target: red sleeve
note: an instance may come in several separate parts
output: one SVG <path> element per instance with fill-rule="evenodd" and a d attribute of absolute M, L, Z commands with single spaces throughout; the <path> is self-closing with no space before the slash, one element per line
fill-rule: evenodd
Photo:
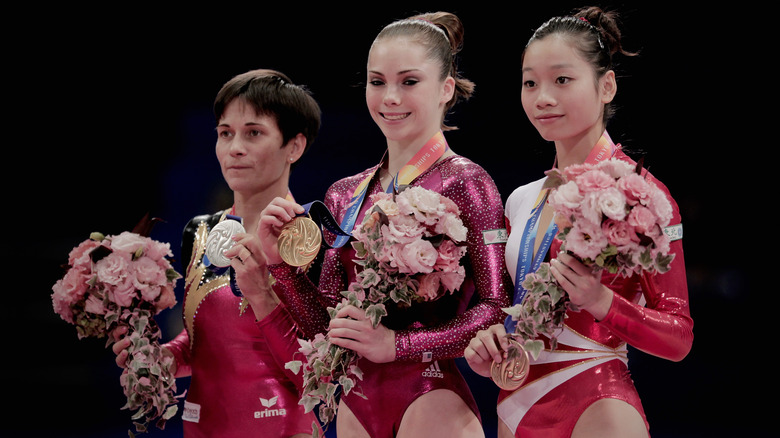
<path fill-rule="evenodd" d="M 169 342 L 163 345 L 163 347 L 168 349 L 173 354 L 176 365 L 176 372 L 175 377 L 183 377 L 190 376 L 192 371 L 190 364 L 190 341 L 188 333 L 185 328 L 182 332 Z"/>

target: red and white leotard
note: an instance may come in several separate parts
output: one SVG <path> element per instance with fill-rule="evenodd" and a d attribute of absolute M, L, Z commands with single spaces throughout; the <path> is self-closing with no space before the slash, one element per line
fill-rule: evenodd
<path fill-rule="evenodd" d="M 645 418 L 640 398 L 629 374 L 626 344 L 653 355 L 676 361 L 685 357 L 690 350 L 693 338 L 693 322 L 690 314 L 683 251 L 681 240 L 671 241 L 671 253 L 676 254 L 669 271 L 663 274 L 634 276 L 628 279 L 605 273 L 601 280 L 615 293 L 608 315 L 598 322 L 586 311 L 568 313 L 564 331 L 558 339 L 558 348 L 551 352 L 548 347 L 537 360 L 533 361 L 526 382 L 514 392 L 500 391 L 498 403 L 498 417 L 519 437 L 569 437 L 583 410 L 597 400 L 610 397 L 623 400 L 632 405 Z M 543 179 L 516 189 L 507 200 L 506 216 L 511 228 L 505 258 L 511 274 L 514 278 L 522 234 L 533 204 L 542 188 Z M 670 226 L 682 223 L 678 207 L 663 184 L 648 174 L 648 178 L 655 182 L 667 195 L 673 206 L 673 216 Z M 561 242 L 555 239 L 549 251 L 552 258 L 558 253 Z M 618 149 L 614 157 L 636 164 Z"/>
<path fill-rule="evenodd" d="M 185 275 L 184 329 L 177 337 L 165 345 L 175 356 L 177 367 L 176 377 L 192 376 L 182 415 L 184 437 L 263 437 L 273 430 L 273 436 L 286 437 L 300 433 L 311 434 L 313 422 L 318 421 L 312 413 L 305 414 L 303 407 L 298 405 L 302 378 L 284 369 L 284 365 L 298 350 L 297 328 L 282 303 L 262 320 L 257 321 L 252 310 L 231 291 L 228 274 L 216 275 L 203 265 L 202 261 L 207 233 L 219 218 L 218 215 L 194 218 L 185 230 L 183 244 L 182 257 L 186 257 L 191 243 L 192 249 Z"/>
<path fill-rule="evenodd" d="M 361 358 L 359 365 L 364 373 L 364 380 L 358 383 L 367 401 L 351 393 L 342 399 L 354 413 L 372 438 L 392 437 L 397 431 L 406 408 L 419 396 L 437 388 L 448 388 L 459 394 L 478 416 L 478 409 L 466 383 L 453 360 L 463 355 L 463 351 L 477 331 L 504 320 L 505 315 L 500 308 L 508 306 L 511 283 L 504 262 L 504 243 L 486 244 L 483 232 L 504 228 L 502 200 L 492 179 L 481 167 L 464 157 L 455 155 L 440 160 L 413 180 L 412 184 L 433 190 L 453 200 L 461 210 L 461 218 L 468 229 L 467 278 L 460 291 L 431 302 L 417 303 L 406 309 L 388 307 L 388 314 L 381 323 L 396 331 L 396 361 L 378 365 Z M 318 289 L 302 273 L 284 263 L 268 267 L 276 279 L 280 296 L 308 338 L 326 331 L 330 319 L 325 307 L 337 305 L 341 298 L 340 294 L 356 277 L 353 248 L 348 244 L 338 249 L 328 249 L 325 254 Z M 324 202 L 339 223 L 342 218 L 356 186 L 376 171 L 376 166 L 354 176 L 340 180 L 329 188 Z M 382 190 L 379 180 L 375 175 L 368 187 L 367 197 Z M 366 210 L 370 207 L 370 202 L 364 202 L 356 223 L 361 223 Z"/>

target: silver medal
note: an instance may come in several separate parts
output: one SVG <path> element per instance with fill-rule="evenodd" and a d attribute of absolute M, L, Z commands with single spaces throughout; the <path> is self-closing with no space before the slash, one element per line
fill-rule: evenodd
<path fill-rule="evenodd" d="M 207 237 L 205 250 L 205 254 L 212 265 L 219 267 L 225 267 L 230 265 L 230 259 L 224 256 L 224 252 L 231 249 L 235 242 L 231 239 L 235 234 L 246 232 L 243 226 L 240 222 L 231 219 L 222 221 L 212 228 Z"/>

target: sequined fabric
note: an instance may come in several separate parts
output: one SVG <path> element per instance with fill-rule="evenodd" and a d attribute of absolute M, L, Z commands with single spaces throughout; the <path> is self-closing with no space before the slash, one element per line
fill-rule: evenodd
<path fill-rule="evenodd" d="M 472 335 L 478 330 L 502 320 L 505 315 L 500 308 L 508 306 L 511 281 L 504 265 L 504 244 L 485 245 L 482 231 L 504 228 L 502 201 L 492 179 L 481 167 L 461 156 L 454 156 L 441 161 L 411 183 L 434 190 L 452 199 L 460 207 L 462 220 L 469 230 L 467 256 L 465 261 L 468 277 L 460 292 L 433 302 L 416 304 L 408 309 L 390 309 L 383 323 L 396 331 L 397 360 L 421 361 L 423 353 L 431 352 L 433 358 L 460 358 Z M 341 300 L 340 294 L 355 277 L 354 251 L 348 243 L 343 248 L 326 250 L 318 289 L 296 268 L 283 264 L 269 267 L 293 316 L 308 337 L 325 332 L 329 321 L 326 306 L 333 306 Z M 369 169 L 360 174 L 340 180 L 329 189 L 324 202 L 339 222 L 356 185 L 375 170 Z M 380 192 L 381 188 L 376 178 L 369 184 L 369 194 Z M 356 223 L 360 223 L 370 205 L 365 202 Z M 332 237 L 326 232 L 326 240 L 332 243 Z M 475 304 L 470 306 L 471 298 L 476 298 Z"/>
<path fill-rule="evenodd" d="M 454 389 L 477 412 L 476 405 L 452 360 L 463 355 L 463 351 L 477 331 L 503 320 L 505 315 L 500 308 L 508 306 L 511 281 L 505 267 L 503 244 L 485 244 L 482 232 L 504 228 L 502 200 L 492 179 L 480 166 L 461 156 L 451 156 L 440 161 L 416 178 L 412 183 L 438 192 L 452 199 L 460 207 L 462 220 L 468 229 L 468 248 L 465 260 L 467 279 L 459 292 L 430 303 L 417 303 L 410 308 L 390 308 L 382 323 L 396 331 L 396 361 L 389 364 L 373 364 L 365 360 L 359 362 L 366 378 L 360 385 L 371 403 L 349 396 L 344 399 L 373 437 L 392 436 L 392 429 L 398 425 L 404 410 L 416 397 L 439 386 Z M 328 249 L 325 254 L 318 288 L 295 268 L 282 264 L 268 267 L 277 281 L 282 299 L 307 336 L 325 332 L 329 321 L 325 306 L 334 306 L 341 298 L 340 294 L 356 276 L 353 250 L 349 244 L 339 249 Z M 339 222 L 355 187 L 377 168 L 371 168 L 357 175 L 340 180 L 329 188 L 324 202 Z M 369 195 L 383 190 L 375 177 L 368 187 Z M 356 223 L 361 222 L 370 202 L 365 202 Z M 446 373 L 426 372 L 430 367 L 447 369 Z M 370 410 L 380 405 L 385 413 Z M 325 234 L 326 241 L 332 242 L 332 236 Z"/>
<path fill-rule="evenodd" d="M 607 351 L 625 350 L 626 343 L 647 353 L 674 361 L 682 360 L 691 349 L 693 338 L 693 321 L 690 315 L 682 240 L 671 242 L 671 252 L 675 254 L 670 271 L 663 274 L 634 276 L 628 279 L 608 274 L 602 276 L 602 282 L 615 292 L 612 305 L 607 317 L 598 322 L 587 312 L 568 312 L 566 326 L 596 349 Z M 580 414 L 593 402 L 602 398 L 617 398 L 632 404 L 644 418 L 642 404 L 625 363 L 616 357 L 583 372 L 551 389 L 522 416 L 515 436 L 532 437 L 569 436 Z M 501 391 L 499 398 L 499 416 L 503 418 L 517 414 L 507 407 L 527 396 L 532 386 L 548 380 L 549 387 L 562 371 L 586 363 L 587 359 L 577 356 L 591 354 L 592 350 L 560 344 L 557 350 L 571 356 L 571 360 L 545 363 L 532 363 L 528 378 L 522 387 L 513 392 Z M 515 210 L 520 196 L 538 196 L 538 187 L 530 191 L 520 188 L 507 200 L 507 217 L 511 225 L 507 253 L 507 262 L 513 276 L 517 261 L 517 252 L 528 213 Z M 673 206 L 672 225 L 681 223 L 679 209 L 664 185 L 648 174 L 648 178 L 655 182 L 667 195 Z M 553 257 L 558 253 L 562 242 L 555 240 L 550 250 Z M 615 156 L 634 164 L 621 150 Z"/>
<path fill-rule="evenodd" d="M 296 327 L 283 305 L 279 305 L 274 311 L 261 321 L 256 321 L 251 308 L 241 311 L 241 298 L 235 296 L 226 282 L 219 282 L 220 278 L 204 271 L 204 275 L 186 287 L 185 308 L 195 308 L 191 321 L 185 323 L 185 329 L 174 339 L 165 345 L 174 355 L 177 363 L 177 377 L 192 375 L 182 414 L 185 437 L 266 437 L 269 430 L 279 431 L 279 436 L 288 436 L 298 433 L 311 433 L 312 422 L 317 420 L 312 414 L 304 414 L 303 407 L 298 405 L 301 377 L 284 369 L 284 363 L 292 358 L 298 347 Z M 192 261 L 185 271 L 189 274 L 202 265 L 200 255 Z M 211 283 L 222 284 L 220 287 L 198 291 L 203 286 Z M 199 251 L 196 241 L 192 253 L 197 256 Z M 193 240 L 193 234 L 185 232 L 185 239 Z M 189 250 L 189 242 L 183 245 L 183 253 Z"/>

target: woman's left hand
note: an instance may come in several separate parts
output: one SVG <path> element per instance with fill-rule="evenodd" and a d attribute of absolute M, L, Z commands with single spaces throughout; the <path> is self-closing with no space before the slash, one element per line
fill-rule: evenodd
<path fill-rule="evenodd" d="M 596 272 L 569 254 L 559 253 L 551 263 L 551 272 L 558 283 L 567 293 L 572 304 L 590 313 L 598 320 L 605 318 L 611 306 L 613 295 L 613 291 L 601 283 L 601 271 Z"/>
<path fill-rule="evenodd" d="M 261 319 L 276 307 L 279 301 L 271 287 L 267 265 L 260 240 L 257 234 L 239 233 L 233 236 L 235 243 L 232 248 L 224 252 L 224 256 L 231 259 L 231 267 L 235 270 L 236 281 L 243 295 L 249 302 L 256 316 Z"/>
<path fill-rule="evenodd" d="M 365 311 L 350 305 L 339 310 L 335 318 L 331 320 L 329 328 L 329 336 L 332 343 L 339 346 L 353 350 L 367 359 L 375 363 L 385 363 L 395 360 L 395 332 L 380 324 L 375 329 L 371 322 L 365 315 Z"/>

